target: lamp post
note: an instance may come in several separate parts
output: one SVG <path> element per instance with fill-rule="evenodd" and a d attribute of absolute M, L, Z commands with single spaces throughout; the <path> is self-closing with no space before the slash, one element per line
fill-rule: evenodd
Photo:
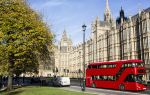
<path fill-rule="evenodd" d="M 84 25 L 86 24 L 82 25 L 83 33 L 83 80 L 82 91 L 85 91 L 85 35 L 86 25 Z"/>

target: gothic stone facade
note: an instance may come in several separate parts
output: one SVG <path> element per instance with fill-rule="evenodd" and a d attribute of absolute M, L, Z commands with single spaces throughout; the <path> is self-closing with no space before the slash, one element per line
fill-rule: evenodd
<path fill-rule="evenodd" d="M 67 37 L 66 31 L 64 31 L 62 37 L 61 41 L 60 41 L 58 46 L 56 46 L 55 51 L 55 69 L 54 67 L 55 70 L 54 71 L 55 75 L 68 76 L 69 72 L 70 67 L 69 69 L 70 60 L 69 62 L 70 54 L 70 53 L 73 47 L 72 48 L 72 43 L 71 39 Z"/>
<path fill-rule="evenodd" d="M 85 60 L 86 65 L 87 65 L 93 62 L 113 61 L 120 60 L 135 59 L 139 59 L 144 60 L 146 69 L 147 69 L 147 73 L 145 77 L 146 80 L 150 80 L 150 71 L 149 73 L 150 67 L 150 8 L 146 9 L 131 17 L 127 18 L 125 17 L 123 9 L 121 7 L 120 16 L 116 21 L 112 19 L 111 14 L 108 3 L 108 0 L 106 0 L 106 7 L 104 15 L 104 21 L 99 21 L 98 16 L 94 22 L 93 20 L 91 27 L 92 27 L 92 31 L 91 36 L 86 42 L 85 51 Z M 80 44 L 74 47 L 73 47 L 70 39 L 65 39 L 68 41 L 64 41 L 65 36 L 63 36 L 56 55 L 55 56 L 57 61 L 55 61 L 56 67 L 58 67 L 59 76 L 60 75 L 61 75 L 73 77 L 82 77 L 83 65 L 83 44 Z M 64 52 L 62 51 L 64 47 L 68 48 Z"/>

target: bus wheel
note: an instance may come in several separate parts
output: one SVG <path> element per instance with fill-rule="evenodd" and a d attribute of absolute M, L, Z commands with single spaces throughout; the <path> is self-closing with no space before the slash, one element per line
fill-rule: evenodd
<path fill-rule="evenodd" d="M 119 89 L 123 91 L 124 89 L 125 91 L 125 86 L 122 84 L 120 84 Z"/>
<path fill-rule="evenodd" d="M 95 83 L 92 83 L 92 88 L 95 88 L 96 87 Z"/>

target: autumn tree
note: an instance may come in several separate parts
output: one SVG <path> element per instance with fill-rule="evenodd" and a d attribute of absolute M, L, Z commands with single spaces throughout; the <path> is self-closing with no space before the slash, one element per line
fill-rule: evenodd
<path fill-rule="evenodd" d="M 25 0 L 0 0 L 0 74 L 4 74 L 4 73 L 8 75 L 8 90 L 12 90 L 12 78 L 14 74 L 19 75 L 22 73 L 30 72 L 37 73 L 38 71 L 38 67 L 39 65 L 37 57 L 39 54 L 43 54 L 43 50 L 44 52 L 47 50 L 47 46 L 52 47 L 52 43 L 53 37 L 50 30 L 48 28 L 42 21 L 41 17 L 34 11 L 29 7 Z"/>

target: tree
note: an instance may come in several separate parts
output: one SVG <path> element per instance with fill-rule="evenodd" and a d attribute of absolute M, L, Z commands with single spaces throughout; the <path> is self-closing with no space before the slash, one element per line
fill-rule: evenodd
<path fill-rule="evenodd" d="M 8 90 L 11 90 L 12 88 L 12 77 L 14 74 L 19 75 L 22 73 L 30 72 L 37 73 L 39 64 L 38 63 L 38 55 L 42 54 L 43 52 L 43 50 L 47 50 L 47 47 L 52 47 L 53 36 L 52 36 L 51 32 L 46 25 L 46 24 L 43 23 L 40 16 L 29 7 L 25 1 L 26 0 L 0 0 L 0 72 L 5 72 L 5 74 L 8 74 Z"/>

